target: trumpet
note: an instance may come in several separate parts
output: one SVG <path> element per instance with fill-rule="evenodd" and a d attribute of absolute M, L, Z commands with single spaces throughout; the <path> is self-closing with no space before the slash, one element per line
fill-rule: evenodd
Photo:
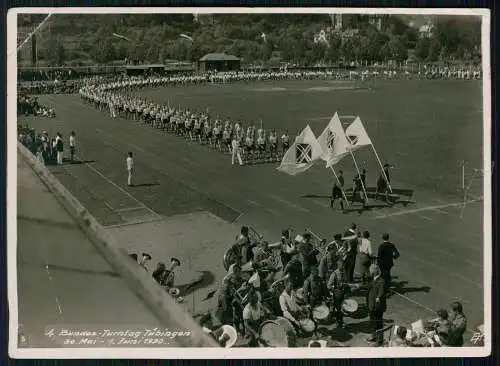
<path fill-rule="evenodd" d="M 313 246 L 320 255 L 324 255 L 326 252 L 327 247 L 327 243 L 326 239 L 321 238 L 320 236 L 313 232 L 310 228 L 306 228 L 304 232 L 311 234 L 311 235 L 314 239 L 313 243 L 312 241 Z"/>

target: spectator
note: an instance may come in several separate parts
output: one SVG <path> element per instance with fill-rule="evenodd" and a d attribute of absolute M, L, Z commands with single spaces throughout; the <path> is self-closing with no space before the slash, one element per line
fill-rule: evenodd
<path fill-rule="evenodd" d="M 69 138 L 70 156 L 70 161 L 73 162 L 74 160 L 75 153 L 76 147 L 76 135 L 74 131 L 72 131 Z"/>
<path fill-rule="evenodd" d="M 363 231 L 363 237 L 360 241 L 360 244 L 358 250 L 360 258 L 361 273 L 362 281 L 365 282 L 369 279 L 369 268 L 371 264 L 373 255 L 371 243 L 369 239 L 370 235 L 368 231 Z"/>

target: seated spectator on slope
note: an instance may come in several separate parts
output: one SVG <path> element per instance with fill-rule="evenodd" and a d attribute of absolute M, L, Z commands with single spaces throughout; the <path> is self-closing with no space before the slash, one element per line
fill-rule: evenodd
<path fill-rule="evenodd" d="M 463 346 L 464 342 L 463 336 L 467 328 L 467 320 L 463 312 L 463 308 L 461 302 L 453 302 L 451 305 L 451 339 L 450 346 L 459 347 Z"/>

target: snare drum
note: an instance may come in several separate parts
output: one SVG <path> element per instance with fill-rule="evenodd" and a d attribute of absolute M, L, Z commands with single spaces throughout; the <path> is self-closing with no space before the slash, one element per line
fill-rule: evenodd
<path fill-rule="evenodd" d="M 329 318 L 330 314 L 330 311 L 327 305 L 322 304 L 314 308 L 312 313 L 313 317 L 313 319 L 317 321 L 317 323 L 323 324 L 327 322 Z"/>
<path fill-rule="evenodd" d="M 305 318 L 298 321 L 303 332 L 304 331 L 306 333 L 313 333 L 315 330 L 316 329 L 316 325 L 313 320 L 308 318 Z"/>
<path fill-rule="evenodd" d="M 342 310 L 344 314 L 344 315 L 348 316 L 354 314 L 358 309 L 358 303 L 356 300 L 350 299 L 345 299 L 342 305 Z"/>
<path fill-rule="evenodd" d="M 265 344 L 261 344 L 261 347 L 270 347 L 274 348 L 283 347 L 296 347 L 296 333 L 294 328 L 291 322 L 287 319 L 283 317 L 279 317 L 274 320 L 268 320 L 263 322 L 260 328 L 259 333 L 259 339 Z"/>

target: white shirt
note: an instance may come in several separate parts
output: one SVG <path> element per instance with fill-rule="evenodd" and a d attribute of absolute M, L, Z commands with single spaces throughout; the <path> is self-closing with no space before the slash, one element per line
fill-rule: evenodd
<path fill-rule="evenodd" d="M 367 238 L 362 238 L 360 242 L 359 251 L 359 253 L 362 253 L 372 256 L 372 248 L 370 240 L 366 239 Z"/>
<path fill-rule="evenodd" d="M 291 295 L 289 294 L 285 291 L 283 291 L 279 298 L 279 301 L 280 307 L 284 314 L 288 315 L 289 314 L 291 315 L 292 312 L 296 312 L 300 310 L 300 308 L 298 304 L 297 303 L 295 295 L 293 291 Z"/>
<path fill-rule="evenodd" d="M 70 147 L 75 147 L 75 143 L 76 141 L 75 136 L 71 135 L 70 135 L 69 139 L 69 143 Z"/>
<path fill-rule="evenodd" d="M 257 303 L 256 307 L 252 307 L 250 303 L 248 303 L 245 307 L 243 311 L 243 319 L 246 320 L 257 321 L 263 317 L 264 313 L 261 307 L 260 303 Z"/>
<path fill-rule="evenodd" d="M 129 171 L 133 169 L 134 167 L 134 163 L 133 158 L 129 156 L 129 158 L 128 156 L 126 160 L 127 166 L 127 168 Z"/>

